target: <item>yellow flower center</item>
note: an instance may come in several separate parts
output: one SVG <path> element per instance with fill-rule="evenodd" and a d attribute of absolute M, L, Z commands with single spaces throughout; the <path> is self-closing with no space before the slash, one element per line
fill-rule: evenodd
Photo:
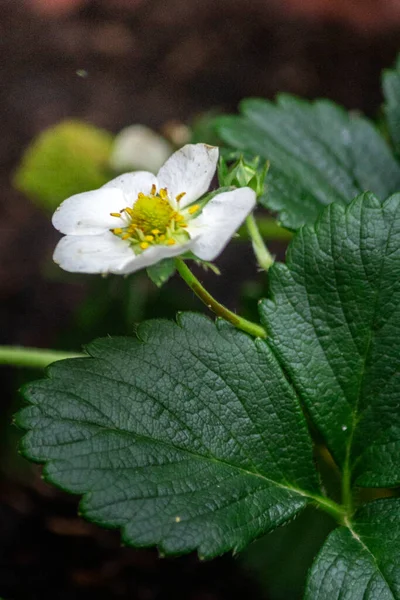
<path fill-rule="evenodd" d="M 118 213 L 110 213 L 113 217 L 122 218 L 125 223 L 121 226 L 110 230 L 117 236 L 129 242 L 136 254 L 141 253 L 151 246 L 159 244 L 169 246 L 187 241 L 190 237 L 187 231 L 187 221 L 194 217 L 200 209 L 200 205 L 193 205 L 182 211 L 177 210 L 172 206 L 167 189 L 161 189 L 156 194 L 156 186 L 153 185 L 149 196 L 139 192 L 137 199 L 132 207 L 125 207 Z M 176 198 L 176 203 L 179 208 L 179 202 L 185 194 L 181 193 Z"/>
<path fill-rule="evenodd" d="M 153 230 L 159 230 L 160 233 L 165 233 L 175 214 L 175 212 L 168 201 L 157 195 L 155 196 L 151 196 L 139 195 L 138 199 L 129 213 L 132 223 L 146 235 L 151 234 Z"/>

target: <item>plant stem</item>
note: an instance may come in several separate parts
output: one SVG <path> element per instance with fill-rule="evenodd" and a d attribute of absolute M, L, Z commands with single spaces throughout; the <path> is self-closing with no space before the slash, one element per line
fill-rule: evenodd
<path fill-rule="evenodd" d="M 338 504 L 332 500 L 326 497 L 322 496 L 310 496 L 318 507 L 319 508 L 333 517 L 341 524 L 343 524 L 346 517 L 347 513 L 344 507 Z"/>
<path fill-rule="evenodd" d="M 274 262 L 274 260 L 264 242 L 257 225 L 254 215 L 251 214 L 247 217 L 246 222 L 247 228 L 252 241 L 253 249 L 256 256 L 258 262 L 260 266 L 263 270 L 268 271 Z"/>
<path fill-rule="evenodd" d="M 353 496 L 351 482 L 351 471 L 349 463 L 349 450 L 347 454 L 343 469 L 342 484 L 342 501 L 345 508 L 348 516 L 351 517 L 353 510 Z"/>
<path fill-rule="evenodd" d="M 255 337 L 267 338 L 266 332 L 261 326 L 243 318 L 234 313 L 218 302 L 202 285 L 182 259 L 176 257 L 175 262 L 176 266 L 179 273 L 182 278 L 201 301 L 211 310 L 217 315 L 223 318 L 227 321 L 231 323 L 236 327 L 246 332 Z"/>
<path fill-rule="evenodd" d="M 258 216 L 255 220 L 259 231 L 262 238 L 278 241 L 288 242 L 292 239 L 293 235 L 291 231 L 280 226 L 274 218 L 262 216 Z M 233 240 L 237 239 L 240 241 L 249 240 L 251 237 L 245 224 L 238 230 L 239 236 Z"/>
<path fill-rule="evenodd" d="M 61 351 L 36 348 L 29 348 L 9 346 L 0 346 L 0 364 L 10 365 L 18 367 L 41 368 L 45 368 L 54 361 L 84 356 L 83 354 Z"/>

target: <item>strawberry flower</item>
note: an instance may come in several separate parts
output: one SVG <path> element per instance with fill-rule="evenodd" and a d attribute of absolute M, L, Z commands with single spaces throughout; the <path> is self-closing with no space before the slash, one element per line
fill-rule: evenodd
<path fill-rule="evenodd" d="M 202 197 L 207 192 L 217 167 L 218 149 L 204 144 L 185 145 L 173 154 L 161 168 L 156 176 L 149 172 L 141 171 L 121 175 L 97 190 L 74 195 L 63 202 L 54 214 L 52 220 L 54 227 L 64 234 L 54 251 L 54 261 L 63 269 L 70 272 L 127 274 L 145 268 L 166 258 L 177 256 L 190 251 L 201 260 L 212 261 L 218 256 L 256 204 L 256 193 L 248 187 L 239 188 L 232 191 L 218 193 L 207 202 Z"/>

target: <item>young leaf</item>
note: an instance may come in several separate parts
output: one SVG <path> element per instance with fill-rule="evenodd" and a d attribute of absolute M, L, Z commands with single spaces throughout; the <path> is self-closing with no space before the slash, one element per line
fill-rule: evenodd
<path fill-rule="evenodd" d="M 263 205 L 278 213 L 282 225 L 295 230 L 305 223 L 313 223 L 325 205 L 335 202 L 346 204 L 356 195 L 365 191 L 372 191 L 382 200 L 400 188 L 400 166 L 395 160 L 388 146 L 370 122 L 363 118 L 350 115 L 330 101 L 322 100 L 312 103 L 282 94 L 275 104 L 264 100 L 252 99 L 244 101 L 241 106 L 242 115 L 218 118 L 218 130 L 223 140 L 233 148 L 270 160 L 271 168 L 267 178 L 266 194 L 259 199 Z"/>
<path fill-rule="evenodd" d="M 389 128 L 389 131 L 397 153 L 400 155 L 400 55 L 398 55 L 396 66 L 392 69 L 384 71 L 383 76 L 383 88 L 386 101 L 384 106 Z"/>
<path fill-rule="evenodd" d="M 270 272 L 271 300 L 264 301 L 261 308 L 262 321 L 270 336 L 269 344 L 286 371 L 346 477 L 350 480 L 351 474 L 358 484 L 376 486 L 398 485 L 400 481 L 400 418 L 399 405 L 400 359 L 399 343 L 400 329 L 400 194 L 391 197 L 383 205 L 371 194 L 363 194 L 346 207 L 334 203 L 325 210 L 315 226 L 305 226 L 294 238 L 287 255 L 287 266 L 275 265 Z M 389 443 L 389 437 L 396 435 L 398 444 Z"/>
<path fill-rule="evenodd" d="M 315 561 L 310 573 L 304 600 L 324 600 L 342 598 L 348 600 L 400 600 L 400 499 L 383 499 L 366 505 L 359 510 L 351 527 L 342 527 L 331 533 Z"/>
<path fill-rule="evenodd" d="M 293 391 L 265 342 L 253 339 L 222 322 L 216 326 L 203 316 L 188 314 L 179 316 L 179 322 L 155 321 L 142 324 L 138 330 L 138 338 L 99 339 L 88 346 L 89 358 L 61 361 L 49 367 L 49 378 L 25 387 L 25 396 L 33 404 L 18 415 L 17 423 L 31 430 L 23 440 L 22 452 L 33 460 L 46 463 L 45 478 L 68 491 L 84 495 L 80 510 L 89 519 L 109 527 L 122 527 L 125 542 L 137 546 L 159 545 L 163 552 L 171 554 L 197 550 L 201 556 L 211 557 L 230 549 L 239 550 L 260 534 L 292 519 L 318 492 L 317 476 L 313 465 L 311 444 L 303 415 Z"/>

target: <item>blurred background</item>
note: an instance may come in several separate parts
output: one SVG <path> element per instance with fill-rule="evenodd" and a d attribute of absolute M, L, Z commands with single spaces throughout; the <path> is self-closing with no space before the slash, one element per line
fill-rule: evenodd
<path fill-rule="evenodd" d="M 236 110 L 238 102 L 246 96 L 272 97 L 281 90 L 309 98 L 328 97 L 349 108 L 379 119 L 381 101 L 380 72 L 393 64 L 400 47 L 400 0 L 0 0 L 0 343 L 76 349 L 96 335 L 123 333 L 141 319 L 157 315 L 172 317 L 178 308 L 203 309 L 196 299 L 176 279 L 160 291 L 142 274 L 126 280 L 77 277 L 62 273 L 52 265 L 51 254 L 59 235 L 51 228 L 49 209 L 15 183 L 15 172 L 27 147 L 45 130 L 71 117 L 114 134 L 130 124 L 144 124 L 159 132 L 175 147 L 196 136 L 198 141 L 208 141 L 207 115 Z M 10 426 L 12 415 L 22 403 L 15 390 L 24 382 L 41 374 L 1 367 L 2 397 L 0 416 L 1 435 L 0 494 L 0 596 L 7 600 L 65 599 L 212 600 L 248 598 L 269 600 L 299 600 L 307 568 L 332 523 L 320 514 L 311 525 L 306 513 L 293 524 L 255 544 L 239 558 L 227 556 L 202 565 L 194 555 L 173 560 L 159 559 L 156 552 L 121 548 L 118 533 L 98 529 L 76 517 L 77 501 L 43 483 L 38 469 L 17 456 L 16 447 L 20 432 Z M 201 276 L 210 290 L 231 308 L 254 316 L 255 301 L 266 284 L 257 272 L 248 243 L 239 242 L 228 249 L 218 261 L 223 277 L 206 272 Z M 285 246 L 281 240 L 270 247 L 282 259 Z"/>

